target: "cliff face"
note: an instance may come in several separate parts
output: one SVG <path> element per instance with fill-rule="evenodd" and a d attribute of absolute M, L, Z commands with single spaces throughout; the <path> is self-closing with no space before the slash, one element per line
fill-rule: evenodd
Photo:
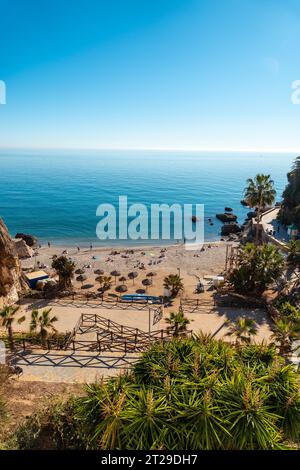
<path fill-rule="evenodd" d="M 294 223 L 300 225 L 300 157 L 297 157 L 292 169 L 287 175 L 288 183 L 283 193 L 283 202 L 282 207 L 279 214 L 279 220 L 283 223 L 287 225 Z"/>
<path fill-rule="evenodd" d="M 18 300 L 20 291 L 27 287 L 20 265 L 19 259 L 16 252 L 14 244 L 3 221 L 0 218 L 0 309 L 5 305 L 11 305 Z"/>

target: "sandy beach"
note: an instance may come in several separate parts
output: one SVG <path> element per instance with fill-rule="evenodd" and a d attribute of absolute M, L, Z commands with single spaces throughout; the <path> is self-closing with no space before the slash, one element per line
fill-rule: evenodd
<path fill-rule="evenodd" d="M 54 275 L 51 265 L 53 256 L 65 255 L 70 257 L 76 263 L 76 269 L 84 269 L 87 278 L 83 284 L 75 279 L 73 283 L 75 288 L 91 291 L 96 291 L 99 286 L 95 280 L 96 276 L 94 271 L 101 268 L 108 276 L 114 269 L 121 273 L 116 279 L 112 277 L 113 286 L 111 292 L 117 284 L 127 284 L 129 294 L 144 287 L 141 281 L 146 278 L 148 272 L 154 272 L 153 285 L 147 288 L 147 294 L 163 295 L 163 278 L 169 274 L 180 274 L 184 284 L 184 291 L 181 295 L 188 296 L 193 294 L 198 280 L 210 275 L 214 276 L 222 273 L 225 267 L 226 251 L 226 246 L 234 243 L 218 242 L 204 244 L 201 250 L 189 251 L 181 244 L 164 247 L 141 247 L 131 248 L 125 247 L 115 248 L 81 248 L 79 252 L 77 247 L 72 248 L 60 246 L 42 246 L 35 257 L 22 260 L 22 267 L 26 269 L 42 266 L 41 267 L 52 276 Z M 128 272 L 137 271 L 138 275 L 134 282 L 130 280 L 119 282 L 120 276 L 128 277 Z"/>

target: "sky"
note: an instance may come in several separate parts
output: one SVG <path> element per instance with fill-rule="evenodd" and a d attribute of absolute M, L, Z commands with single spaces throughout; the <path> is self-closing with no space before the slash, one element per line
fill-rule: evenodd
<path fill-rule="evenodd" d="M 292 83 L 300 78 L 300 0 L 50 0 L 0 0 L 0 79 L 6 84 L 6 104 L 0 105 L 0 148 L 90 148 L 207 150 L 298 151 L 300 146 L 300 105 L 292 104 Z"/>

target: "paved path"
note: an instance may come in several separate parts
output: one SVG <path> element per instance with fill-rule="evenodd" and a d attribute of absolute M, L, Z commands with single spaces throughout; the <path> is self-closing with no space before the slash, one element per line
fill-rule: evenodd
<path fill-rule="evenodd" d="M 90 383 L 101 378 L 115 375 L 129 368 L 139 358 L 138 354 L 123 354 L 117 353 L 95 354 L 86 352 L 78 353 L 74 353 L 71 351 L 55 351 L 47 352 L 43 350 L 36 350 L 33 352 L 27 351 L 18 353 L 16 360 L 16 364 L 22 368 L 23 372 L 19 380 L 26 381 L 64 382 L 67 383 Z"/>

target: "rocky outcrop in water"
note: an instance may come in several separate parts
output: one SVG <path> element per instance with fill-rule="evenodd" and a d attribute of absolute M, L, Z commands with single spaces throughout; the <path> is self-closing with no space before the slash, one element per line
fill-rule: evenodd
<path fill-rule="evenodd" d="M 241 232 L 242 230 L 241 226 L 238 224 L 234 222 L 232 223 L 226 223 L 222 226 L 221 233 L 222 236 L 226 236 L 232 234 L 237 234 Z"/>
<path fill-rule="evenodd" d="M 29 234 L 21 233 L 17 233 L 15 237 L 17 239 L 23 239 L 28 246 L 31 247 L 36 247 L 38 242 L 37 238 L 34 236 Z"/>
<path fill-rule="evenodd" d="M 223 223 L 236 222 L 237 218 L 237 216 L 231 213 L 219 213 L 221 214 L 216 214 L 216 218 L 222 221 Z"/>
<path fill-rule="evenodd" d="M 21 269 L 20 262 L 13 242 L 10 236 L 7 228 L 1 218 L 0 221 L 0 309 L 5 305 L 9 305 L 15 303 L 19 298 L 19 293 L 27 287 L 26 281 Z"/>

